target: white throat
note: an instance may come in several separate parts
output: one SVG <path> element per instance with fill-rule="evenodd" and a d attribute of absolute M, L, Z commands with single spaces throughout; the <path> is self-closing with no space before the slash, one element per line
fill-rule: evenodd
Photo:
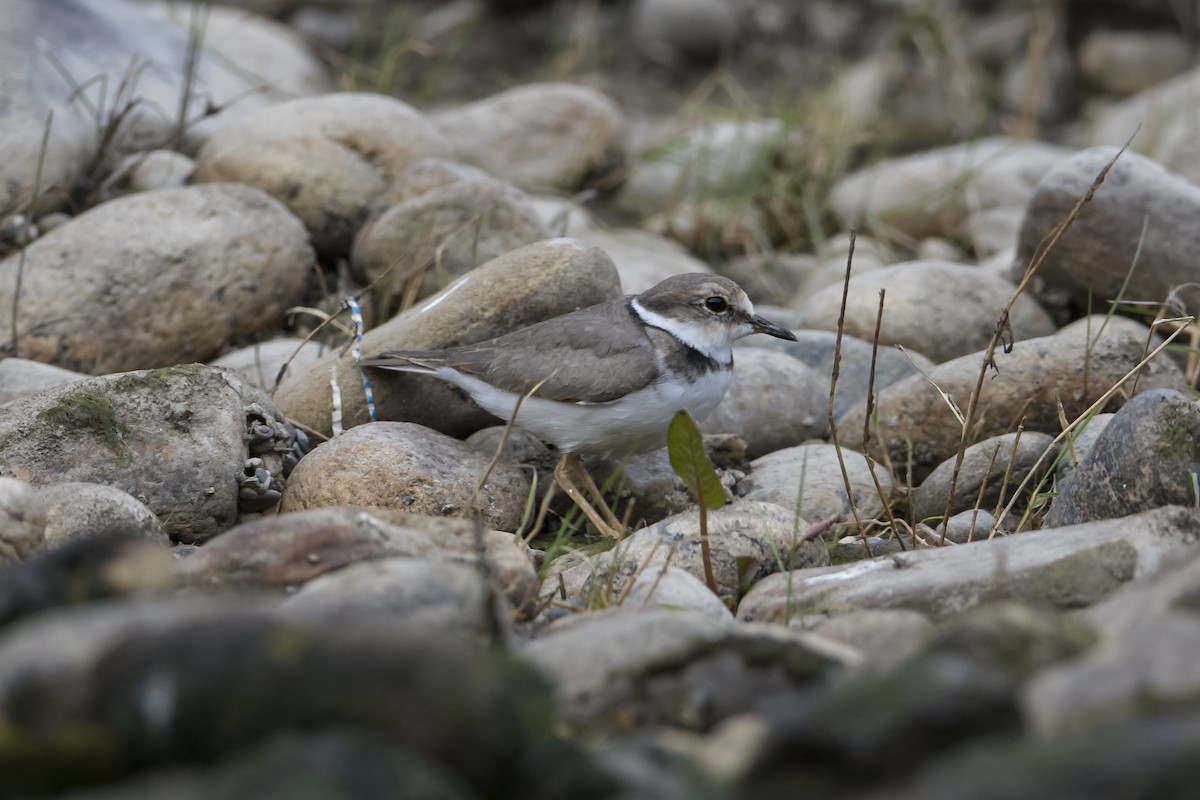
<path fill-rule="evenodd" d="M 669 318 L 643 307 L 635 297 L 631 302 L 632 308 L 645 324 L 665 331 L 688 346 L 719 363 L 726 364 L 732 360 L 731 344 L 733 339 L 738 338 L 737 334 L 719 326 L 700 326 Z"/>

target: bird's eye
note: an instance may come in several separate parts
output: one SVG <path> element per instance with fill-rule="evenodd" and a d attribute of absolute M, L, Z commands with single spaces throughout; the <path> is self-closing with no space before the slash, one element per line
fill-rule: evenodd
<path fill-rule="evenodd" d="M 712 296 L 705 299 L 704 304 L 709 311 L 716 313 L 724 313 L 728 308 L 728 303 L 723 297 L 717 296 Z"/>

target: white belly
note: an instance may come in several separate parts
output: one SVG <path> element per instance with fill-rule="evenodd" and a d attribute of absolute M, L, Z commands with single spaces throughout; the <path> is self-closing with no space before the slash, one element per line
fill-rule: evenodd
<path fill-rule="evenodd" d="M 684 381 L 666 381 L 658 382 L 618 400 L 602 403 L 567 403 L 535 397 L 527 398 L 521 405 L 514 423 L 564 451 L 618 456 L 655 450 L 665 446 L 668 426 L 677 411 L 686 410 L 698 421 L 704 419 L 722 400 L 732 380 L 732 369 L 707 372 L 691 384 Z M 439 376 L 467 391 L 479 405 L 500 418 L 511 419 L 518 398 L 515 394 L 499 390 L 478 379 L 445 368 L 438 371 Z"/>

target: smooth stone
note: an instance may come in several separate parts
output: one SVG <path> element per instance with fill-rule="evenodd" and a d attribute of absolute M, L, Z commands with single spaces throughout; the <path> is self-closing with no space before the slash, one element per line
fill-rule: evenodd
<path fill-rule="evenodd" d="M 703 433 L 733 433 L 745 440 L 747 458 L 754 459 L 772 452 L 799 444 L 810 439 L 827 437 L 829 432 L 827 405 L 827 386 L 816 373 L 802 362 L 784 353 L 755 348 L 743 348 L 735 356 L 733 383 L 716 409 L 698 424 Z"/>
<path fill-rule="evenodd" d="M 354 239 L 351 255 L 351 266 L 356 276 L 365 283 L 381 281 L 399 298 L 409 281 L 419 282 L 418 298 L 424 298 L 442 289 L 475 267 L 525 245 L 549 238 L 549 233 L 522 192 L 498 181 L 487 179 L 459 181 L 431 189 L 393 206 L 364 224 Z"/>
<path fill-rule="evenodd" d="M 803 306 L 810 295 L 831 286 L 844 286 L 847 263 L 851 262 L 848 237 L 827 240 L 816 247 L 817 264 L 802 277 L 795 292 L 785 304 L 797 308 Z M 855 240 L 851 269 L 852 275 L 861 275 L 896 262 L 898 257 L 895 251 L 868 236 L 858 235 Z"/>
<path fill-rule="evenodd" d="M 945 541 L 959 544 L 966 544 L 987 539 L 996 523 L 996 519 L 990 512 L 981 509 L 962 511 L 952 515 L 945 527 Z M 935 539 L 935 543 L 940 543 L 941 536 L 940 531 L 930 531 L 930 538 Z"/>
<path fill-rule="evenodd" d="M 1037 734 L 1054 738 L 1157 710 L 1191 703 L 1200 687 L 1200 623 L 1196 613 L 1196 598 L 1200 592 L 1200 560 L 1194 554 L 1169 571 L 1140 580 L 1080 614 L 1101 634 L 1098 645 L 1076 659 L 1039 672 L 1024 688 L 1020 698 L 1023 714 Z"/>
<path fill-rule="evenodd" d="M 1052 435 L 1031 431 L 1020 433 L 1019 442 L 1016 433 L 1002 434 L 974 444 L 966 448 L 955 485 L 953 498 L 949 506 L 950 515 L 976 508 L 986 511 L 993 510 L 1002 499 L 1006 504 L 1040 459 L 1038 479 L 1042 477 L 1052 464 L 1055 447 Z M 938 527 L 945 512 L 957 457 L 952 457 L 935 468 L 913 493 L 914 518 L 919 521 L 933 520 L 932 527 Z M 1015 508 L 1023 509 L 1027 503 L 1021 501 Z M 1027 487 L 1026 491 L 1031 491 L 1037 486 L 1036 482 Z M 1048 449 L 1052 454 L 1042 459 Z"/>
<path fill-rule="evenodd" d="M 386 421 L 359 426 L 316 446 L 292 471 L 280 508 L 284 512 L 343 505 L 376 506 L 433 515 L 471 517 L 479 512 L 486 527 L 515 531 L 519 527 L 531 485 L 525 472 L 512 465 L 497 464 L 476 497 L 477 484 L 489 467 L 491 455 L 457 440 L 417 424 Z"/>
<path fill-rule="evenodd" d="M 1068 611 L 1096 604 L 1135 579 L 1155 574 L 1193 552 L 1200 530 L 1200 511 L 1170 506 L 1119 519 L 1023 533 L 974 543 L 968 547 L 941 547 L 894 554 L 887 558 L 833 567 L 776 574 L 761 580 L 741 601 L 737 614 L 741 621 L 778 622 L 825 608 L 904 608 L 921 612 L 936 620 L 952 617 L 987 602 L 1009 599 Z"/>
<path fill-rule="evenodd" d="M 265 17 L 258 13 L 215 5 L 197 14 L 193 5 L 169 1 L 149 4 L 149 8 L 187 31 L 198 26 L 205 46 L 233 64 L 238 72 L 265 89 L 268 96 L 276 100 L 334 92 L 335 84 L 325 63 L 313 53 L 303 38 L 290 26 Z"/>
<path fill-rule="evenodd" d="M 133 534 L 165 548 L 171 543 L 160 521 L 146 505 L 120 489 L 104 484 L 71 482 L 50 484 L 39 489 L 38 493 L 45 507 L 45 539 L 47 547 L 56 547 L 76 538 L 117 534 Z"/>
<path fill-rule="evenodd" d="M 1132 147 L 1143 155 L 1153 158 L 1163 155 L 1181 142 L 1195 138 L 1194 133 L 1200 115 L 1191 100 L 1200 88 L 1200 68 L 1195 67 L 1168 80 L 1148 88 L 1120 102 L 1100 107 L 1084 117 L 1081 138 L 1087 145 L 1121 147 L 1133 136 Z"/>
<path fill-rule="evenodd" d="M 21 334 L 17 346 L 7 342 L 7 352 L 87 373 L 102 374 L 205 360 L 231 340 L 281 323 L 287 310 L 301 302 L 315 259 L 303 227 L 283 205 L 256 189 L 230 183 L 146 192 L 103 203 L 47 234 L 26 248 L 17 326 Z M 12 329 L 12 292 L 21 257 L 14 255 L 0 262 L 0 331 Z"/>
<path fill-rule="evenodd" d="M 0 568 L 0 631 L 15 622 L 62 607 L 80 607 L 104 601 L 111 602 L 119 598 L 162 597 L 172 591 L 174 561 L 168 549 L 135 533 L 110 532 L 104 534 L 75 538 L 36 552 L 21 562 Z M 13 770 L 5 768 L 6 777 Z"/>
<path fill-rule="evenodd" d="M 740 285 L 755 304 L 788 305 L 805 281 L 820 269 L 821 263 L 817 255 L 805 253 L 753 253 L 733 256 L 720 265 L 719 270 L 721 274 L 732 279 Z"/>
<path fill-rule="evenodd" d="M 843 178 L 833 188 L 830 199 L 834 212 L 845 227 L 863 227 L 865 223 L 887 225 L 917 240 L 932 236 L 956 237 L 973 212 L 1000 206 L 1024 206 L 1042 176 L 1062 161 L 1068 152 L 1052 145 L 999 138 L 990 138 L 889 159 Z"/>
<path fill-rule="evenodd" d="M 174 151 L 159 149 L 129 156 L 117 169 L 115 175 L 121 175 L 128 192 L 140 192 L 183 187 L 194 171 L 196 165 L 190 157 Z"/>
<path fill-rule="evenodd" d="M 918 261 L 884 267 L 850 278 L 843 333 L 871 342 L 874 337 L 881 291 L 886 291 L 879 345 L 899 345 L 922 354 L 939 363 L 980 350 L 987 345 L 1000 314 L 1017 288 L 1013 283 L 975 267 L 940 261 Z M 837 331 L 843 287 L 836 284 L 806 297 L 800 307 L 802 328 Z M 1050 335 L 1057 329 L 1049 315 L 1032 297 L 1022 294 L 1013 306 L 1010 318 L 1013 334 L 1018 340 Z"/>
<path fill-rule="evenodd" d="M 732 604 L 746 588 L 765 576 L 791 567 L 828 565 L 828 550 L 821 541 L 799 541 L 808 528 L 807 523 L 782 507 L 766 502 L 740 500 L 730 505 L 708 512 L 707 526 L 712 570 L 721 599 Z M 639 572 L 656 565 L 667 564 L 685 569 L 703 582 L 705 575 L 699 531 L 699 512 L 692 509 L 631 533 L 610 552 L 597 556 L 591 563 L 573 569 L 590 572 L 592 592 L 623 592 L 625 587 Z"/>
<path fill-rule="evenodd" d="M 250 114 L 223 128 L 206 143 L 197 156 L 196 183 L 235 181 L 259 188 L 284 203 L 305 224 L 318 251 L 330 256 L 344 256 L 374 201 L 406 166 L 422 158 L 445 155 L 445 143 L 430 121 L 412 107 L 396 99 L 373 94 L 339 93 L 286 101 Z"/>
<path fill-rule="evenodd" d="M 1119 95 L 1130 95 L 1156 86 L 1187 69 L 1191 61 L 1191 49 L 1186 39 L 1177 33 L 1160 31 L 1099 29 L 1089 33 L 1079 45 L 1079 65 L 1082 76 L 1097 85 L 1104 91 Z"/>
<path fill-rule="evenodd" d="M 708 264 L 692 255 L 681 245 L 672 239 L 646 231 L 631 229 L 605 229 L 593 227 L 574 234 L 582 241 L 605 252 L 613 261 L 619 276 L 622 289 L 625 294 L 639 294 L 667 278 L 679 274 L 712 272 Z"/>
<path fill-rule="evenodd" d="M 740 626 L 686 610 L 624 608 L 600 613 L 577 614 L 547 627 L 538 637 L 516 649 L 519 657 L 538 668 L 553 681 L 561 719 L 572 729 L 583 731 L 627 729 L 631 720 L 640 725 L 659 724 L 702 730 L 734 715 L 752 710 L 766 692 L 805 686 L 834 670 L 840 662 L 802 634 L 763 626 Z"/>
<path fill-rule="evenodd" d="M 45 503 L 35 488 L 24 482 L 10 477 L 0 476 L 0 566 L 22 561 L 43 547 L 45 540 L 44 534 L 46 519 Z"/>
<path fill-rule="evenodd" d="M 698 124 L 659 146 L 653 160 L 643 161 L 632 168 L 616 199 L 617 207 L 643 218 L 666 212 L 680 205 L 701 205 L 716 198 L 742 196 L 748 186 L 762 179 L 765 168 L 793 138 L 782 119 L 760 119 L 712 121 Z"/>
<path fill-rule="evenodd" d="M 928 372 L 935 364 L 921 353 L 910 351 L 902 352 L 893 347 L 873 348 L 870 343 L 849 335 L 843 335 L 839 354 L 836 332 L 795 329 L 796 343 L 765 336 L 750 337 L 741 341 L 736 352 L 740 352 L 741 347 L 758 347 L 786 352 L 814 369 L 821 378 L 821 391 L 828 396 L 835 360 L 838 364 L 839 373 L 834 402 L 835 419 L 852 407 L 865 400 L 870 389 L 877 392 L 883 388 L 922 371 Z M 872 384 L 872 364 L 875 370 Z"/>
<path fill-rule="evenodd" d="M 484 341 L 545 319 L 599 303 L 620 295 L 619 279 L 610 259 L 602 252 L 571 239 L 554 239 L 522 247 L 480 266 L 438 294 L 363 335 L 363 353 L 371 354 L 402 349 L 435 349 Z M 434 377 L 373 370 L 369 374 L 379 418 L 420 423 L 454 436 L 464 436 L 495 423 L 497 419 L 481 409 L 456 389 Z M 342 418 L 347 428 L 370 421 L 361 375 L 351 353 L 330 353 L 313 365 L 284 380 L 274 395 L 279 408 L 290 418 L 323 435 L 331 435 L 332 392 L 330 374 L 335 368 L 342 401 Z"/>
<path fill-rule="evenodd" d="M 239 513 L 239 481 L 249 457 L 254 456 L 281 489 L 285 483 L 285 455 L 298 456 L 296 435 L 290 426 L 278 421 L 268 396 L 234 372 L 198 364 L 89 378 L 0 406 L 0 472 L 40 487 L 67 482 L 103 483 L 117 488 L 145 504 L 158 518 L 173 542 L 198 543 L 235 524 Z M 271 415 L 275 424 L 264 424 L 263 412 Z"/>
<path fill-rule="evenodd" d="M 1193 311 L 1200 305 L 1200 290 L 1190 286 L 1196 275 L 1193 255 L 1200 246 L 1200 233 L 1192 222 L 1200 211 L 1200 187 L 1135 153 L 1125 152 L 1115 161 L 1105 180 L 1044 260 L 1037 277 L 1050 289 L 1063 289 L 1079 308 L 1100 308 L 1120 295 L 1123 303 L 1145 301 L 1159 304 L 1169 297 Z M 1043 177 L 1027 208 L 1018 243 L 1016 265 L 1025 264 L 1053 228 L 1067 215 L 1118 150 L 1105 147 L 1081 151 L 1059 163 Z M 1132 267 L 1132 280 L 1121 294 Z"/>
<path fill-rule="evenodd" d="M 739 490 L 747 500 L 771 503 L 789 509 L 813 522 L 820 522 L 839 515 L 843 524 L 853 522 L 850 500 L 834 446 L 829 444 L 809 444 L 789 448 L 768 454 L 753 461 L 751 473 L 740 482 Z M 871 467 L 863 454 L 843 448 L 842 454 L 853 490 L 853 502 L 862 520 L 878 519 L 884 512 L 884 502 L 871 477 Z M 874 471 L 884 495 L 889 499 L 893 490 L 892 480 L 886 469 L 876 463 Z"/>
<path fill-rule="evenodd" d="M 184 117 L 196 121 L 183 131 L 184 147 L 194 148 L 221 125 L 270 102 L 252 91 L 254 83 L 204 47 L 189 59 L 188 35 L 131 0 L 66 0 L 49 4 L 35 0 L 10 0 L 5 6 L 5 23 L 0 32 L 0 75 L 12 77 L 0 83 L 0 95 L 7 99 L 0 121 L 0 208 L 18 208 L 29 200 L 37 178 L 47 118 L 53 114 L 41 169 L 39 211 L 60 208 L 69 200 L 67 190 L 78 180 L 93 180 L 97 146 L 97 122 L 82 106 L 81 99 L 107 115 L 115 113 L 119 85 L 133 76 L 138 102 L 132 103 L 111 140 L 100 153 L 101 165 L 115 165 L 128 153 L 157 147 L 176 138 L 181 97 L 188 97 Z M 155 69 L 136 69 L 137 64 L 154 64 Z M 77 97 L 72 82 L 81 88 Z"/>
<path fill-rule="evenodd" d="M 305 367 L 317 361 L 330 349 L 320 342 L 293 338 L 281 338 L 246 346 L 229 352 L 209 362 L 210 366 L 223 367 L 236 370 L 256 385 L 268 390 L 272 389 L 279 377 L 296 374 Z"/>
<path fill-rule="evenodd" d="M 823 612 L 831 616 L 811 615 L 805 619 L 792 620 L 789 625 L 803 629 L 815 635 L 850 646 L 862 654 L 863 662 L 874 669 L 885 669 L 898 665 L 920 652 L 934 635 L 935 627 L 926 614 L 906 609 L 871 608 L 840 612 Z"/>
<path fill-rule="evenodd" d="M 651 608 L 655 607 L 695 611 L 717 621 L 733 622 L 733 614 L 717 596 L 698 578 L 691 573 L 679 567 L 667 565 L 651 567 L 639 573 L 620 600 L 622 606 L 628 608 Z"/>
<path fill-rule="evenodd" d="M 294 619 L 242 596 L 232 603 L 188 596 L 148 611 L 134 603 L 113 603 L 68 615 L 45 615 L 0 639 L 0 705 L 4 726 L 15 736 L 0 743 L 0 765 L 35 796 L 52 793 L 79 765 L 79 746 L 60 738 L 59 729 L 108 731 L 92 749 L 88 764 L 104 764 L 109 777 L 191 761 L 212 762 L 299 729 L 356 730 L 430 762 L 481 794 L 513 779 L 512 764 L 533 756 L 534 743 L 549 740 L 553 716 L 547 682 L 525 663 L 472 642 L 389 626 L 386 622 L 332 622 Z M 112 725 L 142 715 L 165 676 L 171 676 L 171 726 Z M 54 702 L 54 731 L 44 727 L 47 718 L 13 714 L 64 683 L 74 688 Z M 26 755 L 30 746 L 40 754 L 35 766 Z"/>
<path fill-rule="evenodd" d="M 308 619 L 319 618 L 332 622 L 355 622 L 367 617 L 391 625 L 409 626 L 449 636 L 466 635 L 488 641 L 507 632 L 511 613 L 503 596 L 495 591 L 480 571 L 467 565 L 433 559 L 394 557 L 354 564 L 318 577 L 308 582 L 283 603 L 281 610 L 285 615 Z"/>
<path fill-rule="evenodd" d="M 1011 430 L 1024 418 L 1024 430 L 1056 434 L 1061 431 L 1060 410 L 1070 421 L 1078 417 L 1141 361 L 1146 341 L 1114 329 L 1091 341 L 1086 335 L 1068 333 L 1017 342 L 1008 354 L 999 347 L 995 353 L 996 370 L 984 376 L 973 427 L 982 435 L 994 435 Z M 936 387 L 947 393 L 965 415 L 971 395 L 979 381 L 983 353 L 974 353 L 940 364 L 923 376 L 912 376 L 880 391 L 874 408 L 870 447 L 874 457 L 895 465 L 912 465 L 912 481 L 919 484 L 937 465 L 956 454 L 961 442 L 961 425 Z M 1172 360 L 1161 356 L 1150 361 L 1142 371 L 1137 387 L 1139 392 L 1158 387 L 1186 389 L 1186 380 Z M 866 408 L 864 403 L 843 414 L 837 422 L 843 447 L 860 448 Z"/>
<path fill-rule="evenodd" d="M 372 212 L 378 214 L 432 191 L 459 183 L 493 183 L 504 188 L 508 185 L 491 177 L 488 173 L 476 167 L 445 158 L 429 157 L 414 161 L 399 172 L 385 190 L 373 199 Z M 528 201 L 540 218 L 544 220 L 533 198 L 528 196 Z"/>
<path fill-rule="evenodd" d="M 1025 212 L 1024 206 L 1003 206 L 980 211 L 971 215 L 967 222 L 964 237 L 970 244 L 977 259 L 983 260 L 1012 251 L 1018 239 Z"/>
<path fill-rule="evenodd" d="M 464 564 L 478 571 L 479 543 L 473 523 L 467 520 L 432 517 L 382 508 L 343 506 L 294 512 L 243 523 L 216 537 L 178 564 L 181 584 L 203 588 L 290 589 L 324 575 L 362 562 L 399 557 L 447 561 Z M 488 562 L 487 569 L 514 608 L 524 615 L 532 614 L 539 584 L 528 548 L 510 534 L 484 529 L 481 545 Z"/>
<path fill-rule="evenodd" d="M 614 511 L 620 520 L 629 515 L 629 526 L 634 529 L 655 523 L 665 518 L 685 511 L 692 506 L 695 499 L 671 467 L 668 450 L 664 448 L 650 453 L 634 455 L 619 462 L 594 456 L 584 457 L 584 463 L 599 487 L 611 486 L 608 496 L 612 498 Z M 544 485 L 554 477 L 551 473 L 542 479 Z M 569 513 L 571 506 L 560 509 L 560 513 Z M 723 478 L 722 483 L 728 487 L 729 481 Z"/>
<path fill-rule="evenodd" d="M 1047 528 L 1125 516 L 1168 505 L 1193 505 L 1196 501 L 1195 475 L 1200 471 L 1200 409 L 1190 394 L 1163 388 L 1137 394 L 1115 413 L 1077 468 L 1057 483 L 1057 493 L 1045 521 Z"/>
<path fill-rule="evenodd" d="M 625 138 L 626 121 L 616 103 L 600 92 L 583 86 L 564 83 L 534 83 L 520 86 L 463 106 L 438 111 L 430 117 L 456 157 L 481 168 L 496 177 L 531 192 L 575 191 L 623 167 L 627 157 Z"/>
<path fill-rule="evenodd" d="M 737 43 L 741 33 L 739 15 L 735 5 L 727 0 L 637 0 L 632 7 L 630 22 L 630 35 L 638 52 L 651 61 L 667 65 L 692 62 L 699 63 L 713 63 Z"/>
<path fill-rule="evenodd" d="M 0 359 L 0 405 L 15 399 L 38 393 L 43 390 L 59 386 L 89 377 L 85 374 L 29 359 L 10 357 Z"/>

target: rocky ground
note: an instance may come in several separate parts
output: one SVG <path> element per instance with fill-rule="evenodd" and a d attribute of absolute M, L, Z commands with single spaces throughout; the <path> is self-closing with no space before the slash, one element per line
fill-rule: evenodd
<path fill-rule="evenodd" d="M 1179 2 L 648 0 L 385 2 L 377 0 L 249 0 L 208 7 L 134 0 L 9 0 L 0 29 L 0 797 L 145 798 L 432 797 L 1185 798 L 1200 781 L 1200 408 L 1197 404 L 1200 211 L 1198 8 Z M 538 514 L 556 454 L 431 377 L 371 374 L 377 420 L 372 422 L 347 297 L 362 305 L 363 353 L 467 344 L 652 285 L 670 274 L 711 271 L 739 280 L 763 314 L 796 330 L 797 343 L 753 337 L 737 348 L 736 385 L 702 427 L 728 503 L 707 513 L 709 564 L 699 546 L 700 511 L 663 452 L 589 467 L 629 526 L 621 541 L 599 540 L 559 498 Z"/>

